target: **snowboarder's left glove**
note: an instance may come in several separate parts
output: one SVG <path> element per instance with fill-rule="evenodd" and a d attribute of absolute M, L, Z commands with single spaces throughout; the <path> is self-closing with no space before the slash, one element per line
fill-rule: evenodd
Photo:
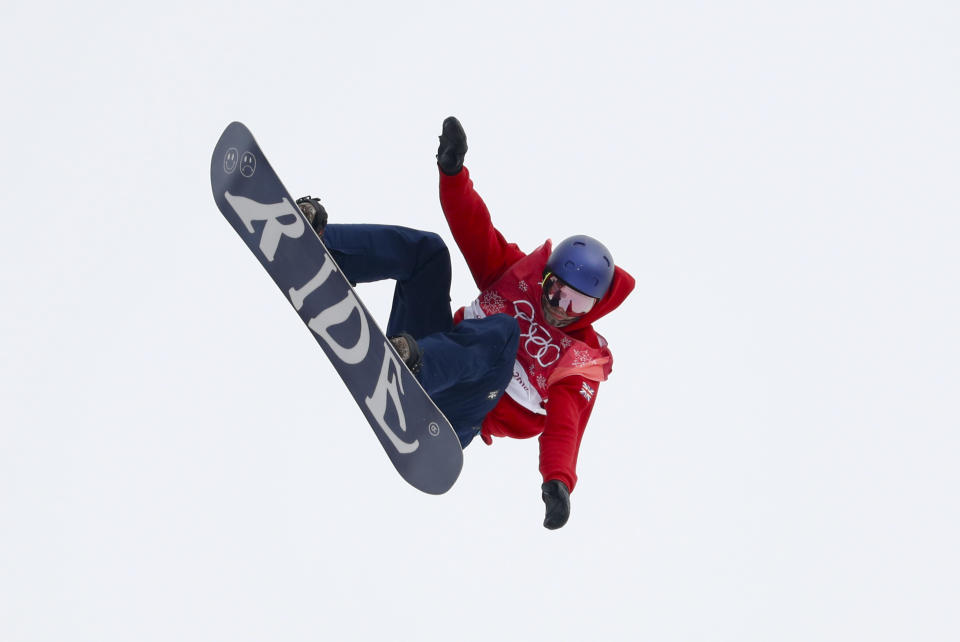
<path fill-rule="evenodd" d="M 461 171 L 468 147 L 465 133 L 458 119 L 451 116 L 444 120 L 437 153 L 437 162 L 442 172 L 450 177 L 457 174 Z"/>
<path fill-rule="evenodd" d="M 569 490 L 565 484 L 559 480 L 552 480 L 545 482 L 542 486 L 542 497 L 546 507 L 546 512 L 543 526 L 551 530 L 557 529 L 565 525 L 568 520 L 570 512 L 570 499 Z"/>

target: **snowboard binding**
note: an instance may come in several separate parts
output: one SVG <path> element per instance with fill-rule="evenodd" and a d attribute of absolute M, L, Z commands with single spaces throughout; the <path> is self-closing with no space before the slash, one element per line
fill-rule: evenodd
<path fill-rule="evenodd" d="M 320 203 L 320 199 L 307 195 L 296 200 L 296 203 L 318 236 L 322 236 L 328 220 L 328 215 L 325 209 Z"/>
<path fill-rule="evenodd" d="M 389 341 L 397 352 L 399 357 L 407 366 L 413 375 L 417 375 L 422 367 L 423 352 L 414 338 L 408 333 L 403 332 L 396 336 L 389 337 Z"/>

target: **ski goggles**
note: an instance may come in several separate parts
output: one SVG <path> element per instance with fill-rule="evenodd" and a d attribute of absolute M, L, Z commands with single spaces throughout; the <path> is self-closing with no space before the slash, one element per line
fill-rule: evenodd
<path fill-rule="evenodd" d="M 598 300 L 575 289 L 554 274 L 548 273 L 543 282 L 543 291 L 549 303 L 553 306 L 561 309 L 566 315 L 578 317 L 590 312 Z"/>

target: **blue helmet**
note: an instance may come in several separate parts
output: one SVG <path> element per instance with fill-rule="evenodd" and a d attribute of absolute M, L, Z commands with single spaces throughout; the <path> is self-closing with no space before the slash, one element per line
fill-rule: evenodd
<path fill-rule="evenodd" d="M 602 243 L 586 235 L 577 235 L 565 239 L 554 248 L 546 264 L 546 269 L 579 291 L 592 297 L 599 299 L 605 295 L 614 277 L 614 264 L 611 253 Z"/>

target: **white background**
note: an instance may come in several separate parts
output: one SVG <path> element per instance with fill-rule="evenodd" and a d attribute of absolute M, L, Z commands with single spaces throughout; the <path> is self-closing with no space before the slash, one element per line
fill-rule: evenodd
<path fill-rule="evenodd" d="M 0 638 L 6 642 L 225 640 L 951 640 L 959 637 L 958 421 L 960 12 L 955 2 L 684 2 L 422 3 L 238 2 L 88 3 L 6 1 L 0 17 L 2 103 L 0 301 Z M 543 530 L 536 440 L 472 444 L 458 485 L 441 498 L 421 494 L 400 480 L 312 336 L 214 206 L 207 175 L 212 147 L 230 120 L 250 126 L 291 193 L 321 195 L 333 221 L 395 223 L 437 231 L 453 245 L 438 206 L 434 155 L 443 117 L 460 116 L 471 142 L 467 164 L 501 231 L 525 250 L 580 232 L 602 238 L 639 285 L 620 311 L 598 324 L 617 358 L 584 440 L 570 524 L 558 532 Z M 476 292 L 462 259 L 454 250 L 454 303 L 466 304 Z M 386 321 L 391 285 L 360 287 L 374 314 Z"/>

